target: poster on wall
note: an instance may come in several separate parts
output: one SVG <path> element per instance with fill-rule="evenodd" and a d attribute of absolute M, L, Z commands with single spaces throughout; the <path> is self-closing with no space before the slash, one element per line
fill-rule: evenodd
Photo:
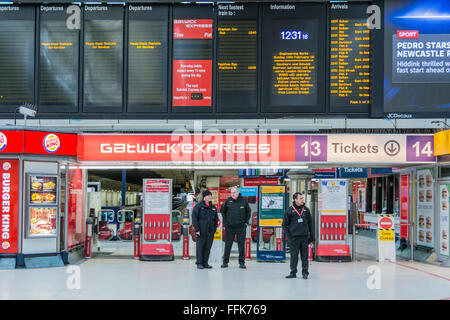
<path fill-rule="evenodd" d="M 448 235 L 449 231 L 449 206 L 450 188 L 450 184 L 441 184 L 439 190 L 439 203 L 438 201 L 440 207 L 439 212 L 440 221 L 439 240 L 439 253 L 444 256 L 449 257 L 449 251 L 448 247 L 449 243 Z"/>
<path fill-rule="evenodd" d="M 425 169 L 417 171 L 417 225 L 416 227 L 417 231 L 417 244 L 423 246 L 430 248 L 434 248 L 434 229 L 433 212 L 434 208 L 433 201 L 434 196 L 433 192 L 434 180 L 434 169 Z"/>
<path fill-rule="evenodd" d="M 276 227 L 281 227 L 285 211 L 285 198 L 286 186 L 260 186 L 259 194 L 260 193 L 259 200 L 260 198 L 259 207 L 259 225 L 265 227 L 269 226 Z"/>

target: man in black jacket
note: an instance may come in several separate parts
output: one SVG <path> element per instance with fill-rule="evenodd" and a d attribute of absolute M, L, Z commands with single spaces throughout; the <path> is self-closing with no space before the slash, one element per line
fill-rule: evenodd
<path fill-rule="evenodd" d="M 222 206 L 221 211 L 225 228 L 226 236 L 222 268 L 228 267 L 228 265 L 231 249 L 235 235 L 237 235 L 237 239 L 239 252 L 239 267 L 245 269 L 245 247 L 246 227 L 248 226 L 251 213 L 250 207 L 246 199 L 239 193 L 239 189 L 236 187 L 231 188 L 231 197 L 228 198 Z"/>
<path fill-rule="evenodd" d="M 202 194 L 203 200 L 194 207 L 192 214 L 192 221 L 197 238 L 196 243 L 196 263 L 198 269 L 213 268 L 208 263 L 211 248 L 218 223 L 218 217 L 217 208 L 211 203 L 212 196 L 211 192 L 205 189 Z"/>
<path fill-rule="evenodd" d="M 293 195 L 294 203 L 286 210 L 282 225 L 289 240 L 290 252 L 290 265 L 291 273 L 285 278 L 296 278 L 298 259 L 298 254 L 300 250 L 302 264 L 302 273 L 303 279 L 307 279 L 309 274 L 308 269 L 308 244 L 314 242 L 314 232 L 312 218 L 309 208 L 306 207 L 304 203 L 304 196 L 298 192 Z"/>

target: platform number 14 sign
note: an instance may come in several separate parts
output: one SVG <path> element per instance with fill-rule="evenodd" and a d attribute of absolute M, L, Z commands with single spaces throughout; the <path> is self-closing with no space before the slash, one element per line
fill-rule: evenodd
<path fill-rule="evenodd" d="M 434 136 L 407 136 L 407 161 L 435 161 L 434 150 Z"/>

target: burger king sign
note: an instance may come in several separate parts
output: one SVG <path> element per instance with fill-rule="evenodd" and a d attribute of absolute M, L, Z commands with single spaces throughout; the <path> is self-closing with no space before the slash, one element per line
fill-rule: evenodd
<path fill-rule="evenodd" d="M 44 137 L 43 144 L 44 148 L 47 152 L 52 153 L 56 152 L 60 147 L 60 140 L 56 134 L 50 133 Z"/>

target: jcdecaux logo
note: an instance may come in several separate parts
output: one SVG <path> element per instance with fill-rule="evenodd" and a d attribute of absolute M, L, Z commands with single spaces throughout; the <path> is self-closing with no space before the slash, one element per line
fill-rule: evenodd
<path fill-rule="evenodd" d="M 7 143 L 7 138 L 5 134 L 1 132 L 0 133 L 0 151 L 1 151 L 6 147 Z"/>
<path fill-rule="evenodd" d="M 49 134 L 47 135 L 46 135 L 43 141 L 43 145 L 45 150 L 50 153 L 54 153 L 55 152 L 59 149 L 60 145 L 60 141 L 57 135 L 55 134 Z"/>

